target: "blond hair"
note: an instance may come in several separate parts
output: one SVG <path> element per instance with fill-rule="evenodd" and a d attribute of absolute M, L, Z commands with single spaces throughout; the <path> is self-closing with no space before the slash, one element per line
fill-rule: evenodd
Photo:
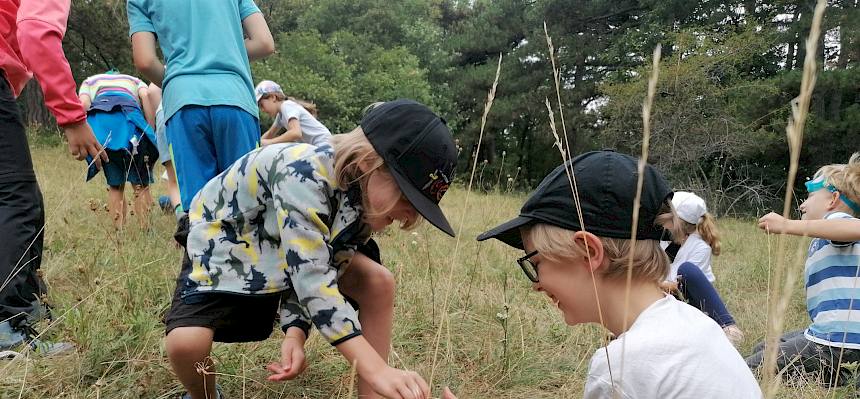
<path fill-rule="evenodd" d="M 617 279 L 626 278 L 628 269 L 632 271 L 632 277 L 638 281 L 658 283 L 664 281 L 669 270 L 669 259 L 656 240 L 637 240 L 634 248 L 630 239 L 625 239 L 598 237 L 603 247 L 605 256 L 609 263 L 608 267 L 601 269 L 601 276 L 610 279 Z M 560 262 L 578 257 L 590 256 L 589 251 L 584 245 L 574 240 L 575 231 L 543 223 L 539 223 L 523 230 L 522 235 L 530 241 L 543 258 L 551 261 Z M 666 202 L 657 219 L 661 220 L 678 220 L 671 207 L 671 203 Z"/>
<path fill-rule="evenodd" d="M 706 212 L 702 217 L 702 221 L 697 224 L 692 224 L 682 220 L 680 221 L 685 238 L 696 231 L 711 248 L 711 253 L 715 256 L 721 255 L 721 247 L 720 234 L 716 224 L 716 219 L 710 212 Z M 682 244 L 684 242 L 676 242 L 682 240 L 678 239 L 675 243 Z"/>
<path fill-rule="evenodd" d="M 393 177 L 382 159 L 367 139 L 361 127 L 358 127 L 348 133 L 333 135 L 331 141 L 334 151 L 334 175 L 338 189 L 346 191 L 352 186 L 359 185 L 362 195 L 363 207 L 367 216 L 375 217 L 388 214 L 395 208 L 399 199 L 392 201 L 382 209 L 373 210 L 368 206 L 367 185 L 370 178 L 374 173 L 381 173 L 381 177 L 389 180 L 396 185 Z M 408 230 L 417 226 L 423 220 L 419 215 L 414 218 L 401 222 L 400 228 Z M 368 165 L 367 171 L 363 171 L 360 165 Z M 405 198 L 402 193 L 400 198 Z"/>
<path fill-rule="evenodd" d="M 826 184 L 832 185 L 840 193 L 856 204 L 860 204 L 860 153 L 854 153 L 850 158 L 847 164 L 832 164 L 821 167 L 814 175 L 814 180 L 823 176 Z M 855 216 L 860 216 L 853 210 L 849 211 Z"/>

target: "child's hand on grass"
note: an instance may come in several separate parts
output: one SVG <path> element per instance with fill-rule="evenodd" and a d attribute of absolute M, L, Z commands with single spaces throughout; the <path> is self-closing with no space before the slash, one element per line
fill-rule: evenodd
<path fill-rule="evenodd" d="M 421 376 L 414 372 L 401 370 L 386 365 L 381 371 L 375 373 L 369 380 L 375 392 L 384 397 L 392 399 L 430 399 L 430 389 L 428 385 Z"/>
<path fill-rule="evenodd" d="M 279 363 L 274 362 L 269 364 L 266 368 L 273 374 L 266 378 L 270 381 L 284 381 L 293 379 L 306 369 L 304 346 L 306 340 L 304 332 L 297 328 L 289 328 L 286 334 L 281 347 L 281 359 Z"/>
<path fill-rule="evenodd" d="M 787 223 L 787 219 L 783 217 L 783 216 L 773 212 L 771 212 L 766 215 L 760 218 L 758 222 L 758 227 L 763 230 L 769 233 L 774 234 L 780 234 L 784 232 Z"/>

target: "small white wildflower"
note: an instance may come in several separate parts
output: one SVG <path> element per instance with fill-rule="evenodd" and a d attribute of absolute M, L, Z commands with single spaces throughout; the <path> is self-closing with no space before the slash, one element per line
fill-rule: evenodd
<path fill-rule="evenodd" d="M 509 316 L 507 312 L 499 312 L 496 314 L 496 318 L 501 321 L 505 320 L 510 317 Z"/>
<path fill-rule="evenodd" d="M 415 240 L 411 241 L 411 245 L 416 246 L 417 246 L 418 242 L 417 244 L 417 241 L 413 241 Z"/>
<path fill-rule="evenodd" d="M 411 233 L 412 236 L 416 236 L 416 237 L 418 236 L 418 232 L 414 231 L 412 232 Z"/>
<path fill-rule="evenodd" d="M 509 177 L 508 177 L 507 181 L 510 183 L 513 182 L 513 178 Z"/>

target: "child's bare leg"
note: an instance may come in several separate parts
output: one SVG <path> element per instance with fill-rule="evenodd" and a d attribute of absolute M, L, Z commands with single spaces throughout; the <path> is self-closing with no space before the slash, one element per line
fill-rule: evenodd
<path fill-rule="evenodd" d="M 207 371 L 214 372 L 214 368 L 209 357 L 211 351 L 214 333 L 211 329 L 203 327 L 177 327 L 169 332 L 166 338 L 166 349 L 168 357 L 174 372 L 189 394 L 192 399 L 216 399 L 215 375 L 206 375 L 198 372 L 198 367 L 205 367 Z"/>
<path fill-rule="evenodd" d="M 170 199 L 171 203 L 175 208 L 181 201 L 177 183 L 176 178 L 175 171 L 171 160 L 164 163 L 165 170 L 166 169 L 168 178 L 167 187 L 167 192 Z"/>
<path fill-rule="evenodd" d="M 394 308 L 395 280 L 393 275 L 388 269 L 359 252 L 356 252 L 346 272 L 339 281 L 340 290 L 346 295 L 358 302 L 360 308 L 359 315 L 363 336 L 384 360 L 388 361 L 392 331 Z M 365 399 L 378 397 L 368 382 L 359 379 L 358 393 L 360 398 Z"/>
<path fill-rule="evenodd" d="M 134 200 L 133 205 L 133 209 L 135 214 L 138 218 L 142 227 L 146 227 L 148 224 L 150 210 L 153 202 L 149 188 L 149 186 L 139 185 L 133 185 L 134 192 L 133 196 Z"/>
<path fill-rule="evenodd" d="M 109 186 L 108 193 L 108 206 L 109 214 L 116 229 L 122 228 L 124 224 L 126 211 L 126 204 L 124 198 L 124 185 L 118 186 Z"/>

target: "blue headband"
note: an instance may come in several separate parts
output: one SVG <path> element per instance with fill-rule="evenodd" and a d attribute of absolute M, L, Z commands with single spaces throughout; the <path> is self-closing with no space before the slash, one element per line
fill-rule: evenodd
<path fill-rule="evenodd" d="M 808 193 L 812 193 L 826 188 L 830 193 L 839 192 L 839 199 L 844 203 L 856 214 L 860 214 L 860 205 L 847 197 L 844 193 L 840 192 L 836 187 L 831 184 L 827 183 L 825 178 L 823 176 L 811 181 L 807 181 L 805 184 Z"/>

